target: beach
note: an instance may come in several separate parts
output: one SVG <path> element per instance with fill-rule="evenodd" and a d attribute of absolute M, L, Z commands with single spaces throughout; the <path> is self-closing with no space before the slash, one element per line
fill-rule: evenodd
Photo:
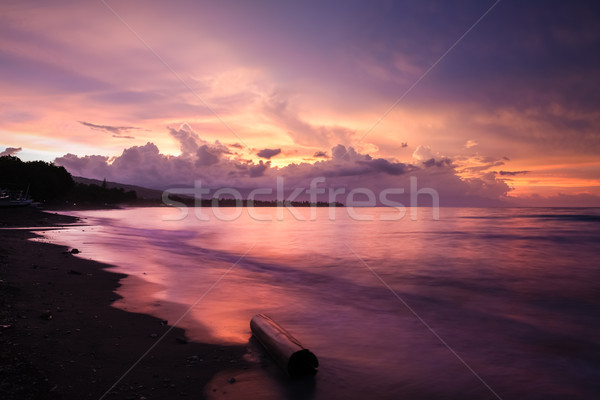
<path fill-rule="evenodd" d="M 318 209 L 314 220 L 296 218 L 289 213 L 277 221 L 277 208 L 260 209 L 261 215 L 273 220 L 255 219 L 243 209 L 239 218 L 229 221 L 197 218 L 214 210 L 196 209 L 184 219 L 175 219 L 179 210 L 159 207 L 69 211 L 59 215 L 24 209 L 3 214 L 0 247 L 2 375 L 2 398 L 135 399 L 207 398 L 212 399 L 397 399 L 529 398 L 534 399 L 595 398 L 598 370 L 598 271 L 597 267 L 600 209 L 507 209 L 443 208 L 437 221 L 423 208 L 416 220 L 388 221 L 390 210 L 384 208 L 360 209 L 373 220 L 356 222 L 340 208 L 332 221 L 328 209 Z M 319 371 L 313 378 L 297 381 L 290 379 L 270 359 L 253 338 L 248 321 L 260 312 L 270 316 L 319 357 Z M 309 208 L 298 211 L 311 216 Z"/>
<path fill-rule="evenodd" d="M 249 367 L 244 358 L 246 347 L 205 344 L 189 341 L 182 329 L 174 328 L 164 337 L 170 326 L 159 319 L 147 315 L 122 311 L 110 305 L 119 298 L 114 292 L 124 275 L 106 271 L 107 265 L 77 257 L 69 252 L 73 249 L 52 244 L 30 241 L 35 235 L 34 229 L 21 229 L 25 227 L 54 227 L 77 222 L 75 218 L 26 208 L 0 210 L 0 356 L 1 398 L 6 399 L 96 399 L 104 397 L 112 399 L 174 398 L 204 398 L 207 384 L 216 373 L 226 371 L 218 390 L 223 394 L 234 382 L 235 372 Z"/>

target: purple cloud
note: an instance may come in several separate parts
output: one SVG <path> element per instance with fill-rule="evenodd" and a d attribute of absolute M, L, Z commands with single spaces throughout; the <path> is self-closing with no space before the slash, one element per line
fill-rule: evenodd
<path fill-rule="evenodd" d="M 412 164 L 381 158 L 374 158 L 367 154 L 357 152 L 354 148 L 337 145 L 331 149 L 332 157 L 313 163 L 296 163 L 281 167 L 273 167 L 269 161 L 254 162 L 226 152 L 228 148 L 217 142 L 211 144 L 203 140 L 190 129 L 184 126 L 178 130 L 170 130 L 171 134 L 179 139 L 182 146 L 182 154 L 178 156 L 164 155 L 153 143 L 127 148 L 118 156 L 111 159 L 100 155 L 80 157 L 70 154 L 55 159 L 55 164 L 63 166 L 74 175 L 132 184 L 160 189 L 175 187 L 193 186 L 194 181 L 201 181 L 203 187 L 214 189 L 225 187 L 235 188 L 246 194 L 257 188 L 276 188 L 276 177 L 284 177 L 287 190 L 296 187 L 308 188 L 312 179 L 320 177 L 325 179 L 325 187 L 345 188 L 346 194 L 354 188 L 368 188 L 376 192 L 391 188 L 410 188 L 410 177 L 418 177 L 419 187 L 432 188 L 439 192 L 441 205 L 483 205 L 496 204 L 506 197 L 511 188 L 501 179 L 496 179 L 496 174 L 492 172 L 475 179 L 462 179 L 450 159 L 442 158 L 431 162 Z"/>
<path fill-rule="evenodd" d="M 197 159 L 195 163 L 196 166 L 207 166 L 215 164 L 219 162 L 219 156 L 210 151 L 209 147 L 206 145 L 201 145 L 197 151 Z"/>
<path fill-rule="evenodd" d="M 108 132 L 113 134 L 112 136 L 117 138 L 121 138 L 134 139 L 134 137 L 127 135 L 123 134 L 133 130 L 137 130 L 141 128 L 129 126 L 120 126 L 100 125 L 91 123 L 84 121 L 78 121 L 79 123 L 92 129 L 97 130 Z"/>
<path fill-rule="evenodd" d="M 270 166 L 270 162 L 265 163 L 261 160 L 260 159 L 259 164 L 254 165 L 249 168 L 250 173 L 249 176 L 253 178 L 256 177 L 263 176 L 266 170 Z"/>
<path fill-rule="evenodd" d="M 15 154 L 21 151 L 23 149 L 20 147 L 16 148 L 12 147 L 6 147 L 6 149 L 4 151 L 0 152 L 0 157 L 5 156 L 10 156 Z"/>
<path fill-rule="evenodd" d="M 522 171 L 499 171 L 499 175 L 504 176 L 513 176 L 526 174 L 532 171 L 529 171 L 524 170 Z"/>
<path fill-rule="evenodd" d="M 281 153 L 281 149 L 280 148 L 276 149 L 270 149 L 266 148 L 261 150 L 256 153 L 258 157 L 269 159 Z"/>

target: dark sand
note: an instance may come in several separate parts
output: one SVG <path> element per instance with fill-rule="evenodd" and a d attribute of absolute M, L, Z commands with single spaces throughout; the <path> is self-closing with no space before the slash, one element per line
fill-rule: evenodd
<path fill-rule="evenodd" d="M 56 226 L 76 222 L 73 218 L 26 208 L 22 209 L 0 209 L 0 314 L 0 399 L 100 399 L 113 385 L 170 327 L 162 325 L 160 320 L 147 315 L 131 313 L 110 307 L 118 297 L 114 292 L 124 275 L 105 271 L 106 265 L 65 254 L 68 249 L 61 246 L 27 240 L 35 235 L 30 229 L 5 229 L 9 227 Z M 140 399 L 205 398 L 206 394 L 229 397 L 227 391 L 236 392 L 233 377 L 250 367 L 244 359 L 246 346 L 221 346 L 190 342 L 182 344 L 185 331 L 174 327 L 130 372 L 105 398 L 110 399 Z M 217 374 L 210 387 L 204 387 Z"/>

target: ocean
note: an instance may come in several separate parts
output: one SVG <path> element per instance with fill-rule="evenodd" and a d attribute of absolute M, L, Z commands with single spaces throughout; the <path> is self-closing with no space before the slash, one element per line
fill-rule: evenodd
<path fill-rule="evenodd" d="M 129 274 L 121 282 L 115 307 L 154 315 L 172 323 L 184 316 L 178 324 L 193 341 L 228 344 L 247 344 L 251 336 L 249 321 L 258 312 L 270 315 L 319 357 L 320 369 L 311 383 L 291 383 L 267 370 L 239 378 L 236 385 L 251 398 L 500 399 L 593 399 L 600 391 L 600 209 L 542 208 L 441 208 L 436 221 L 431 209 L 423 208 L 411 219 L 410 211 L 400 219 L 396 209 L 377 208 L 354 209 L 360 220 L 342 208 L 295 208 L 301 219 L 284 209 L 257 208 L 258 218 L 246 209 L 222 209 L 219 219 L 208 209 L 201 209 L 200 219 L 193 208 L 183 220 L 177 209 L 163 207 L 68 212 L 82 218 L 85 223 L 43 233 L 46 240 L 80 249 L 82 257 L 112 264 L 114 271 Z"/>

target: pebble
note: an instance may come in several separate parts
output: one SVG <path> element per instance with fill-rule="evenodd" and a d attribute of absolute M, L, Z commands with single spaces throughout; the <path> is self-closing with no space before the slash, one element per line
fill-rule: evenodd
<path fill-rule="evenodd" d="M 40 314 L 40 318 L 48 320 L 50 320 L 54 317 L 53 316 L 50 310 L 46 310 Z"/>
<path fill-rule="evenodd" d="M 191 356 L 186 359 L 186 364 L 189 366 L 197 365 L 198 364 L 204 360 L 199 357 L 200 356 L 194 355 L 196 356 Z M 188 378 L 187 376 L 186 378 Z"/>

